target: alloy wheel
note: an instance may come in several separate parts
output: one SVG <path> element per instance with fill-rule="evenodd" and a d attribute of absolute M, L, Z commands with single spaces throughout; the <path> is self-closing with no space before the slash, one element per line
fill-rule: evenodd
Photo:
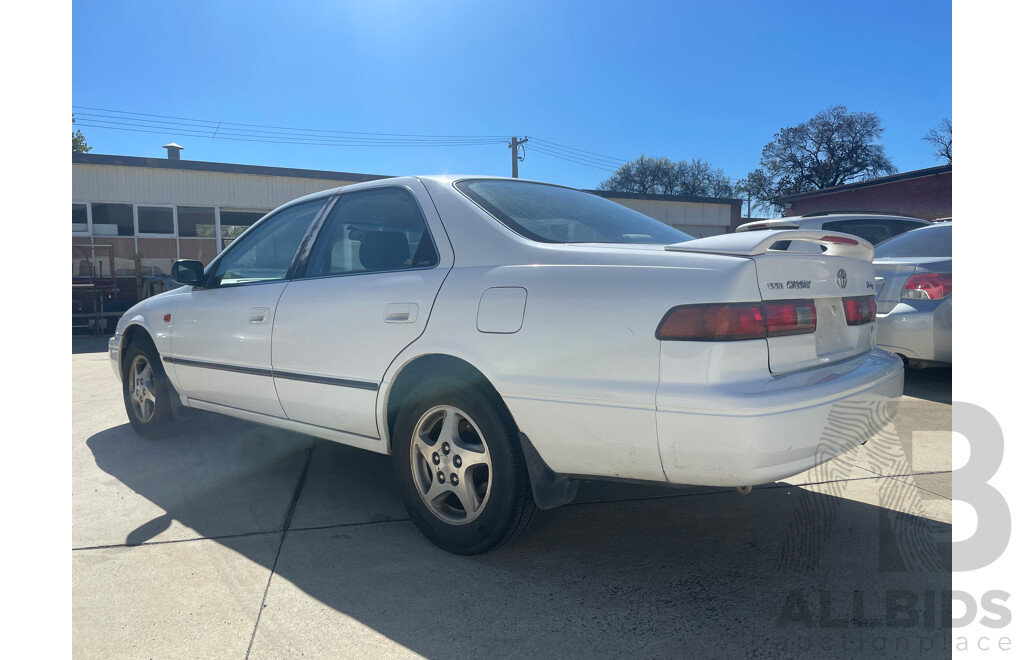
<path fill-rule="evenodd" d="M 155 376 L 152 366 L 146 357 L 142 355 L 137 355 L 132 362 L 129 371 L 129 391 L 131 406 L 138 420 L 143 423 L 147 423 L 152 420 L 156 412 L 156 392 L 154 384 Z"/>
<path fill-rule="evenodd" d="M 421 499 L 434 516 L 449 524 L 462 525 L 472 522 L 483 512 L 490 496 L 492 467 L 490 453 L 485 439 L 476 423 L 464 412 L 452 406 L 437 406 L 426 411 L 417 422 L 410 447 L 410 458 L 414 484 Z"/>

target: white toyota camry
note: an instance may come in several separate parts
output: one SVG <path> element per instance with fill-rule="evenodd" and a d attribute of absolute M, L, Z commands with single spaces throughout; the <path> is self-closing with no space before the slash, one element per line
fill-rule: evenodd
<path fill-rule="evenodd" d="M 390 455 L 409 516 L 432 542 L 459 554 L 479 554 L 518 536 L 542 510 L 572 501 L 580 478 L 741 487 L 789 477 L 863 443 L 892 419 L 904 383 L 901 360 L 875 347 L 873 246 L 851 235 L 810 230 L 729 234 L 699 240 L 612 202 L 574 189 L 513 179 L 441 176 L 394 178 L 325 191 L 290 202 L 256 223 L 208 265 L 179 260 L 173 277 L 185 286 L 145 300 L 124 314 L 108 347 L 132 426 L 143 436 L 172 434 L 183 407 L 212 411 Z M 825 248 L 819 255 L 769 250 L 782 238 L 815 242 Z"/>

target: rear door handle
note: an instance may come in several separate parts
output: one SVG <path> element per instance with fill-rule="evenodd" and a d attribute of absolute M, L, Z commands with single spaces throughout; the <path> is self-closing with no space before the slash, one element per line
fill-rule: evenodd
<path fill-rule="evenodd" d="M 387 323 L 412 323 L 416 321 L 418 314 L 418 305 L 414 303 L 393 303 L 385 306 L 384 313 L 384 321 Z"/>
<path fill-rule="evenodd" d="M 259 324 L 267 322 L 269 315 L 269 308 L 261 307 L 255 307 L 250 309 L 249 316 L 249 324 Z"/>

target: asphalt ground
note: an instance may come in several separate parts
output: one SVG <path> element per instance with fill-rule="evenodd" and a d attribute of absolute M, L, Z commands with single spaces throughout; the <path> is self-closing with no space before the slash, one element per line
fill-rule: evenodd
<path fill-rule="evenodd" d="M 428 543 L 409 522 L 396 490 L 388 457 L 213 415 L 197 414 L 179 436 L 158 441 L 142 440 L 130 428 L 102 338 L 73 340 L 72 525 L 72 652 L 74 658 L 523 658 L 950 657 L 947 627 L 952 509 L 951 369 L 909 371 L 897 420 L 869 443 L 827 464 L 782 482 L 755 487 L 750 496 L 719 488 L 672 488 L 585 481 L 574 504 L 543 513 L 521 540 L 485 555 L 468 558 L 451 555 Z"/>

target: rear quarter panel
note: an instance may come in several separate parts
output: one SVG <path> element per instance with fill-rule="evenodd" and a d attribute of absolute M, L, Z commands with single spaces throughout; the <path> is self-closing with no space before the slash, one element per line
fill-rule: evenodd
<path fill-rule="evenodd" d="M 460 357 L 479 369 L 492 383 L 507 404 L 521 431 L 526 434 L 551 468 L 557 472 L 653 480 L 663 480 L 655 414 L 661 344 L 654 333 L 664 314 L 673 306 L 692 302 L 758 300 L 758 293 L 752 260 L 660 253 L 653 259 L 667 265 L 639 266 L 575 263 L 538 263 L 520 266 L 455 266 L 442 288 L 423 336 L 396 360 L 386 380 L 391 382 L 403 365 L 420 355 L 439 353 Z M 482 293 L 490 287 L 520 287 L 528 291 L 521 329 L 511 333 L 489 333 L 478 330 L 478 315 Z M 584 261 L 581 255 L 563 254 L 563 261 Z M 536 255 L 536 261 L 551 260 L 551 251 Z"/>

